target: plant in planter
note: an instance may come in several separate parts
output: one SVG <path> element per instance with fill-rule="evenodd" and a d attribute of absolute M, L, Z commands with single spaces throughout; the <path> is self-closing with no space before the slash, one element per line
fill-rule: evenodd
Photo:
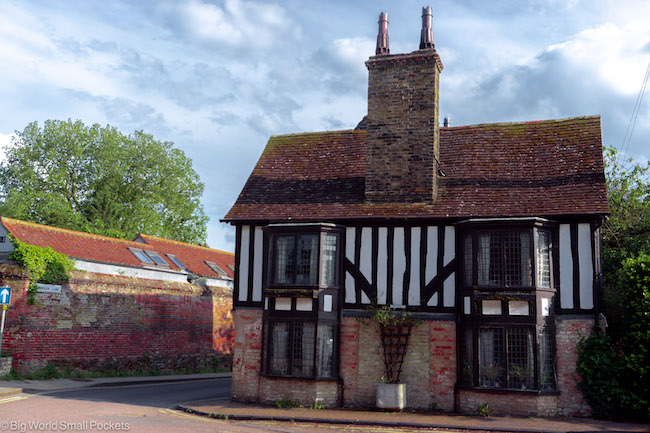
<path fill-rule="evenodd" d="M 391 409 L 403 409 L 406 405 L 406 395 L 405 384 L 399 382 L 402 366 L 407 349 L 411 330 L 420 325 L 422 321 L 416 318 L 410 313 L 397 310 L 388 306 L 379 307 L 373 304 L 368 309 L 371 322 L 379 323 L 383 353 L 383 358 L 385 370 L 377 390 L 377 407 Z"/>
<path fill-rule="evenodd" d="M 499 387 L 501 382 L 502 374 L 503 370 L 497 363 L 491 363 L 486 366 L 480 367 L 480 376 L 483 386 L 494 387 Z"/>

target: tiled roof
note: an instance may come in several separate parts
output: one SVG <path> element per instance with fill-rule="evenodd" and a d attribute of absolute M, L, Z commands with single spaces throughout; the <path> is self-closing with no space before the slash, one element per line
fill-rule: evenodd
<path fill-rule="evenodd" d="M 219 275 L 207 265 L 205 261 L 214 263 L 232 279 L 234 276 L 234 271 L 227 266 L 234 266 L 234 253 L 226 252 L 205 247 L 181 242 L 144 234 L 139 234 L 137 239 L 141 239 L 155 251 L 159 252 L 169 263 L 173 265 L 172 261 L 165 254 L 174 254 L 178 260 L 190 270 L 198 275 L 215 277 Z"/>
<path fill-rule="evenodd" d="M 125 240 L 81 232 L 1 217 L 0 221 L 7 231 L 19 240 L 25 243 L 42 247 L 51 246 L 54 250 L 73 258 L 111 264 L 141 267 L 147 267 L 128 248 L 132 248 L 157 252 L 170 266 L 174 270 L 181 270 L 178 266 L 170 260 L 167 254 L 173 254 L 193 273 L 206 277 L 214 277 L 218 275 L 204 264 L 205 260 L 217 263 L 231 279 L 234 273 L 227 265 L 234 265 L 234 254 L 208 248 L 146 235 L 139 236 L 145 243 Z"/>
<path fill-rule="evenodd" d="M 602 151 L 600 116 L 590 116 L 547 121 L 486 124 L 440 128 L 440 168 L 445 175 L 439 178 L 439 194 L 434 203 L 408 203 L 366 204 L 365 199 L 365 169 L 366 135 L 364 130 L 298 134 L 271 137 L 264 151 L 234 206 L 225 217 L 225 221 L 286 220 L 300 221 L 369 218 L 442 218 L 537 216 L 563 216 L 608 213 Z"/>

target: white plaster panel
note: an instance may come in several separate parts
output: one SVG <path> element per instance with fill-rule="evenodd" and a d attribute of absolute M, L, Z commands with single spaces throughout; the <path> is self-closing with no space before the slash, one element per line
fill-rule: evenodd
<path fill-rule="evenodd" d="M 468 296 L 467 296 L 463 298 L 464 304 L 463 314 L 467 315 L 471 314 L 471 298 Z"/>
<path fill-rule="evenodd" d="M 299 311 L 312 311 L 313 306 L 313 302 L 312 299 L 308 298 L 297 298 L 296 301 L 296 310 Z"/>
<path fill-rule="evenodd" d="M 425 281 L 425 285 L 429 283 L 437 274 L 437 266 L 438 238 L 438 228 L 434 226 L 430 227 L 427 227 L 427 247 L 426 258 Z"/>
<path fill-rule="evenodd" d="M 290 311 L 291 309 L 291 298 L 285 297 L 280 297 L 275 299 L 275 310 L 280 311 Z"/>
<path fill-rule="evenodd" d="M 406 258 L 404 248 L 404 228 L 399 227 L 394 229 L 393 263 L 393 270 L 392 293 L 393 295 L 392 304 L 399 305 L 403 305 L 403 284 L 406 267 Z"/>
<path fill-rule="evenodd" d="M 361 233 L 360 258 L 359 269 L 362 274 L 368 282 L 372 284 L 372 229 L 368 227 L 363 227 Z"/>
<path fill-rule="evenodd" d="M 323 311 L 326 312 L 332 312 L 333 300 L 332 295 L 327 295 L 327 294 L 323 296 Z"/>
<path fill-rule="evenodd" d="M 387 302 L 387 270 L 388 266 L 387 233 L 388 231 L 386 227 L 380 227 L 378 230 L 378 251 L 377 268 L 378 272 L 377 291 L 377 303 L 384 306 Z"/>
<path fill-rule="evenodd" d="M 560 283 L 560 302 L 562 308 L 571 309 L 573 308 L 573 260 L 571 249 L 571 239 L 570 224 L 561 224 L 559 228 L 559 261 Z"/>
<path fill-rule="evenodd" d="M 455 273 L 453 273 L 443 282 L 443 307 L 453 307 L 455 304 Z"/>
<path fill-rule="evenodd" d="M 594 306 L 593 297 L 593 276 L 594 270 L 592 249 L 590 224 L 586 223 L 582 223 L 578 225 L 578 251 L 580 271 L 580 287 L 579 296 L 581 309 L 592 309 Z"/>
<path fill-rule="evenodd" d="M 446 226 L 445 229 L 445 239 L 443 261 L 443 266 L 447 265 L 454 259 L 455 255 L 455 228 L 452 226 Z"/>
<path fill-rule="evenodd" d="M 420 255 L 421 229 L 418 227 L 414 227 L 411 232 L 411 258 L 410 279 L 408 293 L 408 305 L 420 305 L 420 300 L 421 287 L 420 278 Z"/>
<path fill-rule="evenodd" d="M 427 304 L 429 306 L 438 306 L 439 297 L 437 292 L 436 291 Z"/>
<path fill-rule="evenodd" d="M 262 227 L 256 227 L 254 234 L 254 252 L 253 275 L 253 285 L 252 300 L 259 303 L 262 299 L 262 287 L 263 253 L 263 231 Z"/>
<path fill-rule="evenodd" d="M 346 243 L 345 256 L 350 262 L 354 264 L 355 238 L 355 228 L 346 228 Z M 345 282 L 345 296 L 344 298 L 346 303 L 356 303 L 355 288 L 355 283 L 354 279 L 350 273 L 346 271 Z"/>
<path fill-rule="evenodd" d="M 248 301 L 248 283 L 249 261 L 249 245 L 250 227 L 247 225 L 243 225 L 241 231 L 241 239 L 239 263 L 238 287 L 239 293 L 238 299 L 240 302 L 244 302 Z"/>
<path fill-rule="evenodd" d="M 497 300 L 482 300 L 482 315 L 502 315 L 502 310 L 501 301 Z"/>
<path fill-rule="evenodd" d="M 366 294 L 365 292 L 361 292 L 361 303 L 364 304 L 370 304 L 371 302 L 369 298 Z"/>

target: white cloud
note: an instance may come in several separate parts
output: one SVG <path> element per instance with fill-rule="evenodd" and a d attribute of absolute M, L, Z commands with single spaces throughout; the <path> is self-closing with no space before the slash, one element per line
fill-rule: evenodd
<path fill-rule="evenodd" d="M 650 58 L 650 29 L 635 29 L 620 26 L 610 23 L 606 23 L 597 27 L 584 30 L 577 34 L 575 38 L 563 43 L 550 46 L 547 51 L 561 53 L 569 64 L 579 65 L 609 84 L 613 88 L 624 94 L 637 94 Z"/>
<path fill-rule="evenodd" d="M 290 35 L 295 38 L 300 36 L 301 31 L 282 7 L 276 5 L 238 0 L 226 0 L 223 7 L 197 0 L 190 0 L 183 3 L 169 3 L 162 6 L 160 10 L 170 24 L 192 39 L 214 46 L 241 47 L 251 50 L 274 47 L 283 36 Z"/>
<path fill-rule="evenodd" d="M 4 162 L 6 158 L 5 152 L 5 148 L 10 146 L 12 144 L 12 140 L 18 137 L 15 133 L 7 133 L 9 134 L 0 133 L 0 163 Z"/>

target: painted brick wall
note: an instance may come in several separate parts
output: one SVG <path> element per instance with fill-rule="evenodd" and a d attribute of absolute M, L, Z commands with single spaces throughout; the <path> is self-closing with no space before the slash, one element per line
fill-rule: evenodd
<path fill-rule="evenodd" d="M 29 281 L 23 278 L 20 269 L 14 265 L 2 264 L 0 268 L 1 284 L 13 287 L 12 304 L 7 313 L 3 350 L 9 350 L 14 358 L 14 367 L 24 371 L 41 367 L 49 362 L 83 368 L 114 367 L 119 369 L 138 368 L 183 368 L 196 366 L 217 357 L 229 363 L 234 335 L 233 323 L 230 314 L 232 295 L 228 289 L 205 289 L 199 285 L 139 279 L 132 277 L 113 276 L 77 271 L 73 271 L 71 281 L 62 287 L 61 293 L 38 293 L 36 305 L 28 305 L 26 292 Z"/>
<path fill-rule="evenodd" d="M 243 402 L 260 402 L 260 381 L 262 342 L 262 335 L 263 313 L 262 309 L 242 308 L 233 310 L 233 316 L 235 327 L 235 335 L 233 347 L 233 362 L 231 396 L 232 400 Z"/>
<path fill-rule="evenodd" d="M 404 362 L 401 381 L 407 384 L 407 408 L 429 409 L 435 406 L 441 409 L 451 411 L 454 407 L 454 388 L 456 380 L 456 338 L 455 323 L 450 321 L 425 321 L 422 325 L 412 330 L 407 353 Z M 341 358 L 340 373 L 343 383 L 343 405 L 347 407 L 375 407 L 376 387 L 384 373 L 383 354 L 378 325 L 361 321 L 355 318 L 344 317 L 341 326 Z"/>

